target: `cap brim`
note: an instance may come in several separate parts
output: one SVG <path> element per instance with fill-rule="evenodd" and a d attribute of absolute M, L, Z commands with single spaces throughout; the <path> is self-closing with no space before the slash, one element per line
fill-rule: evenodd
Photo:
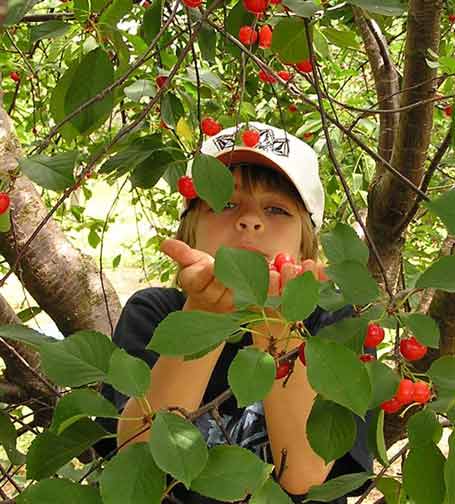
<path fill-rule="evenodd" d="M 230 149 L 220 153 L 215 157 L 227 166 L 243 162 L 246 163 L 259 164 L 279 171 L 287 176 L 283 169 L 275 162 L 263 154 L 253 149 L 243 147 L 235 149 Z"/>

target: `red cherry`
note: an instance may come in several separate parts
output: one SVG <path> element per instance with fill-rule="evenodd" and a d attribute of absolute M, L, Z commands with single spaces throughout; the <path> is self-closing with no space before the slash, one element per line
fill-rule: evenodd
<path fill-rule="evenodd" d="M 258 75 L 259 79 L 264 82 L 274 84 L 272 83 L 276 83 L 276 78 L 266 72 L 262 69 L 260 71 L 259 69 Z"/>
<path fill-rule="evenodd" d="M 382 403 L 381 403 L 380 407 L 387 413 L 394 413 L 398 411 L 402 406 L 402 404 L 395 398 L 397 397 L 393 397 L 393 398 L 389 400 Z"/>
<path fill-rule="evenodd" d="M 0 214 L 4 214 L 8 209 L 10 205 L 10 198 L 8 194 L 4 192 L 0 192 Z"/>
<path fill-rule="evenodd" d="M 258 33 L 251 26 L 245 25 L 240 28 L 238 37 L 241 42 L 245 45 L 247 46 L 253 44 L 255 44 L 258 38 Z"/>
<path fill-rule="evenodd" d="M 281 4 L 282 2 L 282 0 L 270 0 L 270 3 L 276 5 Z"/>
<path fill-rule="evenodd" d="M 448 105 L 444 107 L 444 113 L 446 117 L 451 117 L 453 112 L 453 107 L 450 105 Z"/>
<path fill-rule="evenodd" d="M 182 194 L 185 198 L 190 199 L 192 199 L 197 197 L 197 193 L 194 187 L 193 181 L 192 181 L 191 177 L 187 176 L 181 176 L 178 181 L 178 189 L 181 195 Z"/>
<path fill-rule="evenodd" d="M 299 358 L 302 363 L 302 364 L 306 366 L 305 351 L 305 342 L 302 342 L 300 346 L 299 347 L 298 354 Z"/>
<path fill-rule="evenodd" d="M 413 397 L 413 401 L 423 404 L 427 403 L 429 400 L 431 396 L 431 390 L 428 384 L 422 381 L 421 381 L 414 383 Z"/>
<path fill-rule="evenodd" d="M 296 113 L 298 109 L 296 105 L 294 104 L 290 104 L 288 107 L 289 112 Z"/>
<path fill-rule="evenodd" d="M 292 78 L 291 74 L 287 71 L 281 70 L 282 71 L 278 71 L 277 73 L 283 80 L 288 81 Z"/>
<path fill-rule="evenodd" d="M 402 379 L 399 384 L 395 397 L 400 403 L 404 405 L 409 404 L 413 402 L 414 390 L 414 384 L 411 380 L 407 379 Z"/>
<path fill-rule="evenodd" d="M 259 47 L 264 48 L 270 48 L 272 41 L 272 30 L 270 26 L 268 25 L 264 25 L 260 28 L 259 33 Z"/>
<path fill-rule="evenodd" d="M 207 117 L 201 120 L 201 128 L 204 134 L 208 135 L 209 136 L 213 136 L 219 133 L 222 129 L 222 127 L 220 123 L 211 117 Z"/>
<path fill-rule="evenodd" d="M 182 0 L 183 4 L 190 8 L 195 8 L 199 7 L 202 3 L 202 0 Z"/>
<path fill-rule="evenodd" d="M 367 334 L 364 341 L 364 348 L 376 348 L 378 344 L 382 342 L 384 338 L 385 332 L 384 334 L 384 329 L 380 326 L 373 323 L 369 323 L 367 330 Z"/>
<path fill-rule="evenodd" d="M 268 6 L 270 1 L 271 0 L 243 0 L 243 4 L 246 10 L 255 14 L 260 14 L 264 12 Z"/>
<path fill-rule="evenodd" d="M 455 14 L 450 14 L 449 16 L 448 14 L 448 19 L 451 24 L 454 24 L 455 22 Z"/>
<path fill-rule="evenodd" d="M 252 130 L 247 130 L 243 132 L 242 137 L 243 144 L 248 147 L 255 147 L 259 142 L 260 136 L 258 131 Z"/>
<path fill-rule="evenodd" d="M 409 338 L 405 338 L 400 341 L 400 352 L 404 358 L 410 361 L 420 360 L 427 353 L 428 347 L 418 342 L 414 336 Z"/>
<path fill-rule="evenodd" d="M 289 361 L 282 361 L 276 368 L 276 374 L 275 379 L 281 379 L 288 375 L 291 366 Z"/>
<path fill-rule="evenodd" d="M 361 354 L 359 357 L 359 359 L 363 362 L 370 362 L 376 360 L 374 356 L 370 354 Z"/>
<path fill-rule="evenodd" d="M 158 87 L 160 88 L 167 82 L 168 78 L 167 76 L 160 75 L 156 77 L 155 81 Z"/>
<path fill-rule="evenodd" d="M 311 73 L 313 69 L 313 66 L 310 60 L 306 59 L 308 60 L 304 60 L 296 64 L 296 67 L 300 72 L 305 73 Z"/>
<path fill-rule="evenodd" d="M 10 74 L 11 79 L 16 82 L 18 82 L 22 79 L 21 78 L 18 72 L 14 71 L 11 71 Z"/>
<path fill-rule="evenodd" d="M 280 273 L 284 264 L 289 263 L 295 264 L 295 262 L 294 258 L 290 255 L 286 253 L 280 252 L 275 256 L 274 263 L 275 266 Z"/>

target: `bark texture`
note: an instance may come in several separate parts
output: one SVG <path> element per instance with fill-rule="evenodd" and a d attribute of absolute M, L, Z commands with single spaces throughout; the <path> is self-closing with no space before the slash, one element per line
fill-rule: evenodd
<path fill-rule="evenodd" d="M 388 171 L 378 170 L 370 188 L 368 201 L 369 207 L 367 222 L 368 230 L 377 246 L 389 277 L 390 285 L 395 285 L 399 270 L 400 253 L 404 242 L 404 238 L 401 224 L 413 206 L 416 197 L 414 192 L 407 187 Z M 433 79 L 436 75 L 436 70 L 429 67 L 426 61 L 429 49 L 438 54 L 440 35 L 440 19 L 443 0 L 411 0 L 409 4 L 404 74 L 401 93 L 400 106 L 406 106 L 433 97 L 435 92 Z M 420 186 L 423 176 L 432 127 L 433 103 L 429 102 L 408 110 L 400 112 L 399 120 L 390 163 L 416 185 Z M 380 272 L 374 257 L 370 256 L 370 272 L 380 281 Z"/>
<path fill-rule="evenodd" d="M 21 282 L 43 310 L 47 312 L 64 336 L 71 334 L 78 330 L 90 328 L 111 336 L 111 323 L 114 328 L 120 314 L 121 306 L 118 296 L 108 279 L 103 275 L 104 294 L 98 267 L 91 257 L 84 254 L 70 243 L 56 222 L 51 218 L 44 226 L 28 248 L 19 263 L 18 272 Z M 28 239 L 48 213 L 32 182 L 23 175 L 15 180 L 14 189 L 10 192 L 12 228 L 10 232 L 0 234 L 0 252 L 7 260 L 10 266 L 14 265 L 19 252 Z M 0 177 L 16 169 L 18 159 L 21 155 L 20 147 L 14 134 L 10 119 L 4 111 L 0 109 Z M 109 308 L 110 324 L 107 310 Z"/>

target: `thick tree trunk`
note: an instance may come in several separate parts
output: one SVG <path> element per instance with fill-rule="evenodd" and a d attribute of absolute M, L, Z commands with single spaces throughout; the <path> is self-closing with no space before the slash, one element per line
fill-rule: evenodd
<path fill-rule="evenodd" d="M 18 265 L 21 282 L 43 310 L 52 318 L 64 336 L 83 329 L 91 329 L 110 335 L 120 315 L 121 305 L 118 296 L 107 278 L 103 275 L 104 293 L 98 268 L 94 261 L 72 245 L 54 220 L 50 219 L 29 246 Z M 12 227 L 10 232 L 0 234 L 0 252 L 7 260 L 10 266 L 14 265 L 19 252 L 27 240 L 45 217 L 48 212 L 34 186 L 27 178 L 20 176 L 15 180 L 14 189 L 10 192 Z M 10 120 L 6 113 L 0 108 L 0 176 L 4 177 L 16 167 L 16 160 L 21 154 Z"/>
<path fill-rule="evenodd" d="M 391 285 L 395 285 L 399 270 L 400 254 L 404 241 L 402 224 L 415 201 L 415 194 L 388 171 L 378 171 L 370 189 L 368 201 L 369 207 L 367 226 L 370 234 L 377 246 L 389 276 Z M 443 0 L 410 0 L 409 7 L 405 64 L 400 106 L 406 106 L 433 97 L 435 93 L 434 80 L 437 71 L 429 67 L 426 61 L 429 49 L 438 54 L 440 34 L 440 18 Z M 433 103 L 429 102 L 408 110 L 401 112 L 391 160 L 392 165 L 415 184 L 419 186 L 423 178 L 424 168 L 432 127 Z M 370 256 L 370 269 L 376 278 L 380 279 L 380 272 L 374 257 Z"/>

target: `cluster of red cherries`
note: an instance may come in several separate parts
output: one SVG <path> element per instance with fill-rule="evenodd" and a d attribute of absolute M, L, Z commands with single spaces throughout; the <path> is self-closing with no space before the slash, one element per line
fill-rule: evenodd
<path fill-rule="evenodd" d="M 427 382 L 421 381 L 414 382 L 406 378 L 402 378 L 399 383 L 396 393 L 391 399 L 383 402 L 380 406 L 386 413 L 395 413 L 400 410 L 403 406 L 413 403 L 425 404 L 431 399 L 431 389 Z M 413 336 L 401 339 L 400 344 L 400 352 L 403 358 L 409 361 L 414 361 L 422 359 L 426 354 L 428 350 L 427 346 L 421 343 Z M 364 342 L 364 347 L 372 349 L 376 348 L 384 340 L 384 329 L 377 324 L 371 323 L 368 326 L 367 333 Z M 367 362 L 375 359 L 373 355 L 369 354 L 363 354 L 359 357 L 362 361 Z"/>

